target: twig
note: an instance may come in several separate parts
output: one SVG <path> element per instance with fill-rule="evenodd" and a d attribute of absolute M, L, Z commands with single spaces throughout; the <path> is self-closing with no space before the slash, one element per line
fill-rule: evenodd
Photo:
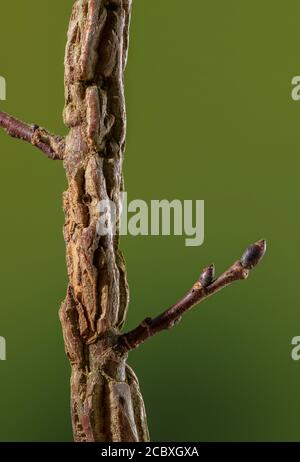
<path fill-rule="evenodd" d="M 247 278 L 251 269 L 255 267 L 262 259 L 266 251 L 266 240 L 261 240 L 247 248 L 240 260 L 236 262 L 225 272 L 214 281 L 214 265 L 205 268 L 197 281 L 186 295 L 174 305 L 160 315 L 153 319 L 149 318 L 145 319 L 140 325 L 133 330 L 120 336 L 118 348 L 122 351 L 129 351 L 137 347 L 146 340 L 163 330 L 171 328 L 179 322 L 183 314 L 201 302 L 225 287 L 238 280 L 242 280 Z"/>
<path fill-rule="evenodd" d="M 0 126 L 11 136 L 18 139 L 21 139 L 31 144 L 41 150 L 49 158 L 53 160 L 62 160 L 63 158 L 65 142 L 63 137 L 53 135 L 42 128 L 34 124 L 29 125 L 3 112 L 0 112 Z"/>

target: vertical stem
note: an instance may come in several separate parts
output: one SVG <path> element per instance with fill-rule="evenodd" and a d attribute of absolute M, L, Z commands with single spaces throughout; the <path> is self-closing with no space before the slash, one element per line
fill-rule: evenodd
<path fill-rule="evenodd" d="M 120 199 L 123 186 L 122 164 L 125 145 L 126 119 L 124 92 L 124 71 L 127 58 L 131 0 L 77 0 L 74 4 L 69 27 L 65 59 L 65 98 L 64 121 L 70 129 L 65 145 L 64 164 L 68 181 L 68 189 L 64 194 L 65 225 L 64 230 L 67 252 L 67 265 L 69 281 L 68 293 L 60 311 L 66 350 L 72 366 L 71 389 L 72 420 L 75 441 L 144 441 L 149 438 L 143 402 L 135 375 L 126 364 L 126 356 L 116 352 L 115 346 L 126 315 L 128 303 L 128 289 L 124 259 L 118 245 L 118 228 L 115 233 L 112 226 L 106 236 L 99 233 L 100 202 L 109 199 L 114 205 L 116 216 L 120 215 Z M 105 218 L 112 223 L 114 218 L 109 210 Z"/>

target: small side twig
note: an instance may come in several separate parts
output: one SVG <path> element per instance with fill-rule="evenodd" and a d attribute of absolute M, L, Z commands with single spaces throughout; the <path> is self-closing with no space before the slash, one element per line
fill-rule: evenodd
<path fill-rule="evenodd" d="M 120 336 L 118 347 L 124 352 L 137 348 L 141 343 L 163 330 L 171 328 L 181 320 L 182 315 L 195 306 L 220 290 L 238 280 L 242 280 L 247 278 L 251 269 L 255 267 L 262 259 L 266 251 L 266 240 L 261 240 L 247 248 L 240 260 L 236 262 L 225 272 L 221 276 L 214 280 L 215 269 L 213 264 L 202 271 L 200 277 L 187 294 L 174 305 L 160 315 L 152 319 L 150 318 L 145 319 L 140 325 L 133 330 Z"/>
<path fill-rule="evenodd" d="M 21 139 L 31 144 L 41 150 L 49 158 L 53 160 L 61 160 L 63 159 L 65 143 L 64 138 L 50 133 L 46 130 L 34 124 L 27 124 L 3 112 L 0 112 L 0 126 L 11 136 L 18 139 Z"/>

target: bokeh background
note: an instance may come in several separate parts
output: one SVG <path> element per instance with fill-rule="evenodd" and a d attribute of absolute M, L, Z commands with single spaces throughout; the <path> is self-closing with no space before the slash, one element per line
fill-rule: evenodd
<path fill-rule="evenodd" d="M 300 363 L 291 361 L 291 338 L 300 333 L 299 290 L 299 184 L 300 104 L 291 100 L 291 78 L 300 74 L 300 4 L 297 0 L 229 1 L 134 0 L 129 61 L 126 77 L 128 116 L 128 138 L 125 167 L 126 183 L 129 199 L 205 199 L 205 244 L 199 248 L 185 247 L 183 237 L 125 237 L 122 242 L 128 265 L 131 299 L 127 328 L 131 328 L 147 315 L 155 315 L 175 301 L 191 286 L 202 267 L 214 261 L 220 273 L 252 242 L 263 237 L 268 240 L 268 255 L 246 283 L 239 283 L 214 297 L 188 314 L 178 328 L 158 336 L 131 354 L 130 363 L 138 373 L 147 409 L 152 441 L 257 441 L 300 440 L 299 413 Z M 66 289 L 61 195 L 66 186 L 62 165 L 48 160 L 32 147 L 9 138 L 1 131 L 0 226 L 1 263 L 0 270 L 0 334 L 7 340 L 7 360 L 0 362 L 0 441 L 72 441 L 69 411 L 69 366 L 65 356 L 57 311 Z M 66 33 L 72 0 L 17 1 L 1 3 L 0 72 L 7 80 L 7 101 L 0 103 L 1 109 L 30 122 L 36 122 L 58 133 L 65 133 L 61 115 L 63 104 L 63 59 Z"/>

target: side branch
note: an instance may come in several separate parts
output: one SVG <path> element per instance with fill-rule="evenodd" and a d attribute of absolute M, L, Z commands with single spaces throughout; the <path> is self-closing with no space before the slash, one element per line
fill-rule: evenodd
<path fill-rule="evenodd" d="M 247 278 L 251 269 L 255 267 L 262 259 L 266 251 L 266 240 L 261 240 L 247 248 L 241 259 L 233 264 L 230 268 L 214 281 L 214 275 L 215 271 L 214 264 L 204 269 L 198 280 L 187 294 L 173 306 L 155 318 L 147 318 L 135 329 L 120 336 L 118 347 L 123 351 L 129 351 L 137 347 L 146 340 L 163 330 L 171 328 L 181 320 L 182 315 L 195 306 L 220 290 L 238 280 L 242 280 Z"/>
<path fill-rule="evenodd" d="M 0 126 L 11 136 L 18 139 L 21 139 L 31 144 L 41 150 L 49 158 L 53 160 L 61 160 L 63 159 L 65 143 L 64 138 L 50 133 L 34 124 L 29 125 L 3 112 L 0 112 Z"/>

